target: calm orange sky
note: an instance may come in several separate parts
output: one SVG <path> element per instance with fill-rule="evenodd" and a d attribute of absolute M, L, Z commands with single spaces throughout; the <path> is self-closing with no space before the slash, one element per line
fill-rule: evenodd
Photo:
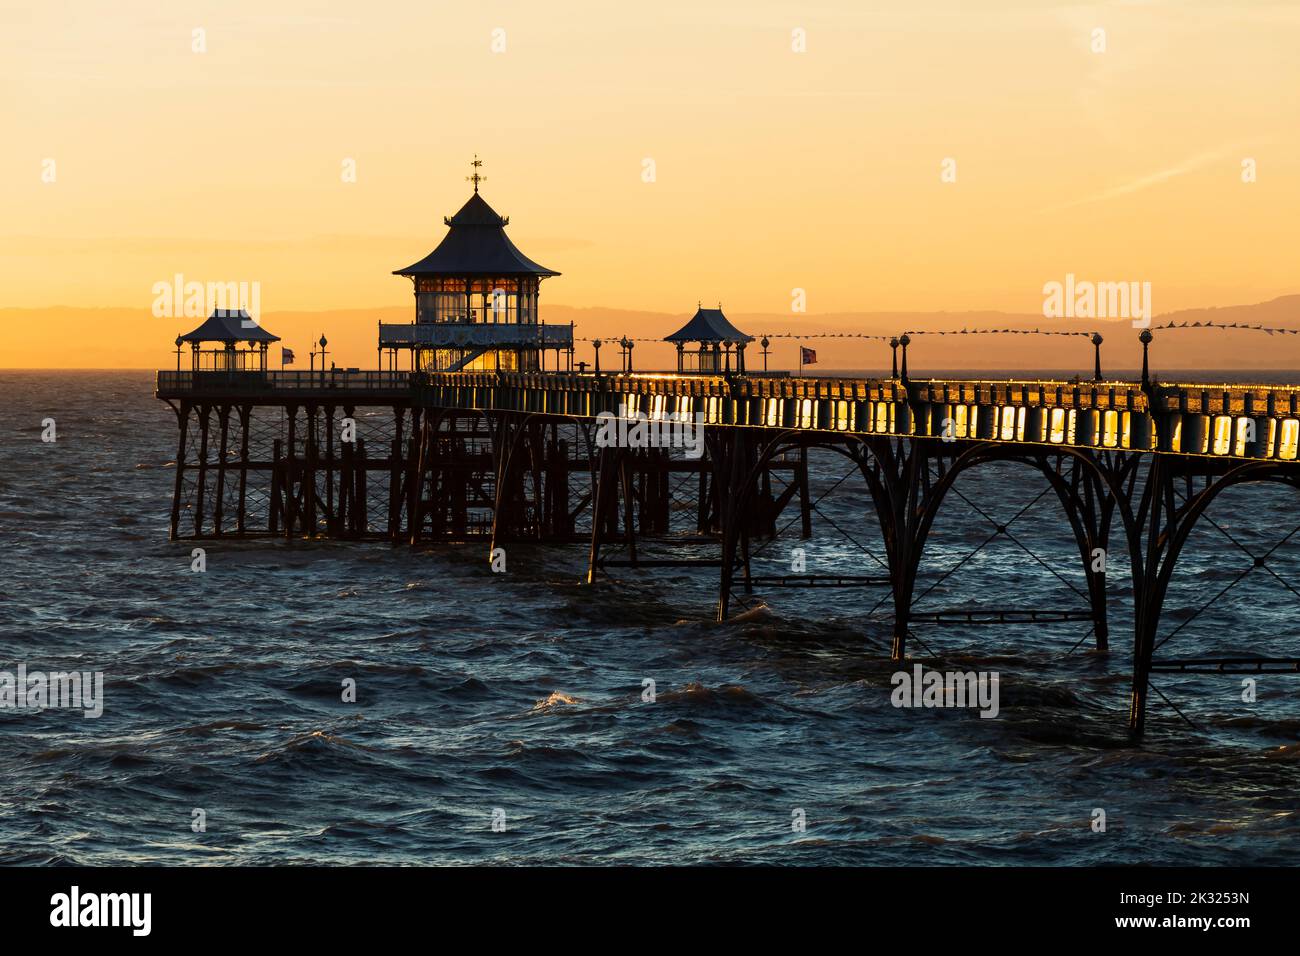
<path fill-rule="evenodd" d="M 543 284 L 545 304 L 687 313 L 699 298 L 735 312 L 790 313 L 792 289 L 805 289 L 808 314 L 896 310 L 1042 310 L 1044 283 L 1065 277 L 1151 282 L 1154 311 L 1263 301 L 1298 291 L 1296 230 L 1300 197 L 1300 7 L 1277 1 L 1066 3 L 1037 0 L 782 3 L 432 2 L 118 2 L 0 4 L 0 307 L 114 307 L 150 311 L 156 281 L 258 281 L 264 313 L 409 305 L 410 283 L 389 273 L 427 254 L 468 194 L 469 158 L 484 159 L 484 197 L 511 220 L 510 235 L 527 255 L 564 274 Z M 117 332 L 82 314 L 61 320 L 55 312 L 38 326 L 8 319 L 0 327 L 0 365 L 101 364 Z M 158 319 L 160 366 L 182 322 Z M 1243 182 L 1244 161 L 1253 160 L 1257 181 Z"/>

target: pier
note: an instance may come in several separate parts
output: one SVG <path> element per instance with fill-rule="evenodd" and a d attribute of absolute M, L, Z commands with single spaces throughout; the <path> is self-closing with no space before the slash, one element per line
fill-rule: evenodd
<path fill-rule="evenodd" d="M 177 342 L 177 370 L 158 372 L 157 396 L 175 410 L 179 437 L 170 527 L 174 540 L 257 536 L 391 541 L 395 546 L 478 541 L 485 560 L 513 541 L 582 546 L 587 550 L 586 582 L 594 586 L 613 568 L 696 570 L 717 580 L 716 616 L 723 621 L 759 593 L 794 587 L 839 589 L 856 608 L 875 595 L 892 611 L 892 660 L 906 660 L 921 628 L 1081 622 L 1097 650 L 1109 649 L 1106 553 L 1126 555 L 1134 600 L 1132 691 L 1127 729 L 1137 738 L 1144 732 L 1153 671 L 1300 672 L 1300 660 L 1277 658 L 1180 659 L 1157 653 L 1164 600 L 1188 536 L 1223 490 L 1249 482 L 1300 486 L 1300 386 L 1155 383 L 1148 372 L 1151 331 L 1141 332 L 1145 368 L 1140 381 L 1106 381 L 1098 355 L 1094 381 L 935 379 L 908 376 L 908 335 L 893 340 L 894 368 L 883 378 L 808 377 L 746 371 L 747 336 L 708 309 L 666 340 L 678 344 L 675 371 L 633 371 L 632 345 L 624 340 L 618 369 L 601 372 L 598 340 L 591 367 L 575 363 L 574 329 L 537 321 L 540 280 L 557 274 L 524 257 L 505 236 L 504 224 L 476 189 L 433 254 L 397 273 L 414 281 L 417 322 L 382 326 L 379 371 L 324 369 L 305 371 L 271 371 L 266 364 L 270 333 L 246 321 L 212 319 Z M 933 522 L 962 475 L 998 462 L 1022 467 L 1046 481 L 1074 538 L 1087 585 L 1082 601 L 1062 607 L 1002 606 L 977 610 L 914 611 L 916 583 Z M 753 551 L 791 526 L 809 538 L 816 506 L 809 493 L 810 468 L 839 457 L 869 495 L 884 553 L 879 574 L 754 574 Z M 701 429 L 700 451 L 601 442 L 599 428 L 610 418 Z M 180 367 L 184 343 L 192 347 L 191 368 Z"/>

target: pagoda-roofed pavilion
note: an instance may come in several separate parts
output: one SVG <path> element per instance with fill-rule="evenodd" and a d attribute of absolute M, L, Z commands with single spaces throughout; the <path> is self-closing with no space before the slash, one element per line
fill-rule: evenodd
<path fill-rule="evenodd" d="M 443 218 L 449 230 L 434 250 L 420 260 L 393 273 L 413 280 L 417 316 L 414 324 L 380 324 L 380 348 L 390 350 L 390 365 L 395 368 L 397 351 L 410 349 L 413 367 L 432 371 L 485 370 L 535 370 L 544 366 L 545 349 L 555 349 L 557 368 L 563 351 L 572 365 L 573 326 L 548 326 L 539 322 L 538 306 L 540 281 L 559 274 L 524 255 L 504 232 L 509 219 L 496 213 L 479 192 L 478 160 L 474 162 L 474 192 L 454 216 Z"/>
<path fill-rule="evenodd" d="M 744 349 L 754 338 L 738 329 L 727 319 L 720 307 L 716 309 L 698 308 L 694 316 L 678 331 L 665 337 L 665 341 L 675 343 L 677 350 L 677 372 L 682 373 L 694 372 L 712 374 L 731 370 L 730 359 L 731 349 L 735 347 L 737 358 L 737 372 L 745 372 Z M 686 345 L 697 344 L 697 349 L 687 350 Z"/>
<path fill-rule="evenodd" d="M 198 328 L 177 338 L 178 370 L 180 352 L 184 344 L 191 345 L 193 360 L 192 371 L 267 371 L 267 351 L 271 343 L 281 341 L 279 337 L 264 329 L 243 310 L 216 309 Z M 202 349 L 205 343 L 216 343 L 220 348 Z"/>

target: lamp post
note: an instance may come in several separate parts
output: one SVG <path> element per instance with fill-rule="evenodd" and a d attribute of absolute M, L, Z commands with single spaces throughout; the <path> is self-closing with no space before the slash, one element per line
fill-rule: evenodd
<path fill-rule="evenodd" d="M 763 360 L 763 370 L 765 374 L 768 370 L 768 358 L 770 341 L 766 335 L 764 335 L 760 342 Z"/>
<path fill-rule="evenodd" d="M 907 362 L 907 348 L 910 343 L 910 336 L 905 333 L 900 337 L 899 342 L 902 348 L 901 380 L 906 381 L 908 377 Z"/>
<path fill-rule="evenodd" d="M 178 336 L 175 341 L 177 360 L 177 372 L 179 373 L 181 369 L 181 355 L 183 343 L 182 337 Z"/>
<path fill-rule="evenodd" d="M 600 339 L 593 339 L 594 357 L 594 365 L 593 374 L 598 375 L 600 374 L 599 354 L 602 343 Z"/>
<path fill-rule="evenodd" d="M 899 339 L 896 337 L 892 337 L 889 343 L 892 353 L 892 357 L 891 378 L 898 379 L 898 355 Z"/>
<path fill-rule="evenodd" d="M 1148 348 L 1153 336 L 1149 329 L 1145 329 L 1141 332 L 1139 337 L 1143 347 L 1142 377 L 1141 381 L 1144 388 L 1150 386 L 1148 355 Z"/>
<path fill-rule="evenodd" d="M 1102 373 L 1100 355 L 1100 348 L 1104 338 L 1098 333 L 1094 332 L 1091 338 L 1092 344 L 1094 345 L 1095 353 L 1094 381 L 1098 382 L 1102 381 Z"/>
<path fill-rule="evenodd" d="M 325 380 L 325 374 L 326 368 L 325 364 L 327 340 L 323 333 L 319 340 L 319 344 L 321 348 L 321 360 L 322 384 Z"/>
<path fill-rule="evenodd" d="M 626 340 L 627 344 L 627 372 L 630 374 L 633 370 L 633 361 L 632 352 L 635 343 L 631 340 Z"/>

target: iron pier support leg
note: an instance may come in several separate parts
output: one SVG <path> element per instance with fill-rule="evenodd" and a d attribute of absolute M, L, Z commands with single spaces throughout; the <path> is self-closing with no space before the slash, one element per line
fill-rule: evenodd
<path fill-rule="evenodd" d="M 328 536 L 335 538 L 340 537 L 340 531 L 338 509 L 339 504 L 335 499 L 335 490 L 334 485 L 336 470 L 334 432 L 335 407 L 327 404 L 323 408 L 322 422 L 325 440 L 324 485 L 324 502 L 326 527 Z"/>
<path fill-rule="evenodd" d="M 697 506 L 697 515 L 696 528 L 698 533 L 702 534 L 709 530 L 710 500 L 709 476 L 711 464 L 709 460 L 702 456 L 698 463 L 699 470 L 698 477 Z"/>
<path fill-rule="evenodd" d="M 925 487 L 929 467 L 928 450 L 924 443 L 913 440 L 898 468 L 888 482 L 889 511 L 881 515 L 883 532 L 887 545 L 894 612 L 894 620 L 891 647 L 891 660 L 896 662 L 905 660 L 916 577 L 929 526 L 923 515 L 937 508 L 939 492 Z"/>
<path fill-rule="evenodd" d="M 387 525 L 387 533 L 392 544 L 398 544 L 401 536 L 402 485 L 404 471 L 403 450 L 404 446 L 403 431 L 405 410 L 400 406 L 393 406 L 394 422 L 394 436 L 391 444 L 389 466 L 389 505 Z"/>
<path fill-rule="evenodd" d="M 247 487 L 250 451 L 249 447 L 250 439 L 249 432 L 252 410 L 251 406 L 244 405 L 239 407 L 239 417 L 241 433 L 240 446 L 240 470 L 238 496 L 238 508 L 236 532 L 241 535 L 246 532 L 246 519 Z"/>
<path fill-rule="evenodd" d="M 205 498 L 208 464 L 208 447 L 211 407 L 203 404 L 199 409 L 199 420 L 201 436 L 198 469 L 198 480 L 193 521 L 195 537 L 203 536 L 203 526 L 205 507 Z"/>
<path fill-rule="evenodd" d="M 633 461 L 631 454 L 622 455 L 619 469 L 623 496 L 623 529 L 631 567 L 637 567 L 635 495 Z"/>
<path fill-rule="evenodd" d="M 725 621 L 728 617 L 736 568 L 738 564 L 744 569 L 746 581 L 748 585 L 748 526 L 752 519 L 749 506 L 757 489 L 757 481 L 752 482 L 753 487 L 747 487 L 751 469 L 756 461 L 756 450 L 742 428 L 732 428 L 719 444 L 719 449 L 726 449 L 719 463 L 729 477 L 720 497 L 718 510 L 721 526 L 721 569 L 717 616 L 717 621 Z"/>
<path fill-rule="evenodd" d="M 283 496 L 284 480 L 284 468 L 282 454 L 282 440 L 276 437 L 273 441 L 270 499 L 268 509 L 268 532 L 272 534 L 278 534 L 281 517 L 284 512 Z"/>
<path fill-rule="evenodd" d="M 316 537 L 318 530 L 318 513 L 317 474 L 320 458 L 317 415 L 319 410 L 316 405 L 312 404 L 306 408 L 306 463 L 303 481 L 304 509 L 305 516 L 304 525 L 304 535 L 309 538 Z"/>
<path fill-rule="evenodd" d="M 297 405 L 289 405 L 286 410 L 288 418 L 288 427 L 281 487 L 284 503 L 283 513 L 284 519 L 284 531 L 286 538 L 292 538 L 295 523 L 299 518 L 298 483 L 299 479 L 297 463 Z"/>
<path fill-rule="evenodd" d="M 219 451 L 217 466 L 217 477 L 214 514 L 214 535 L 220 537 L 223 533 L 227 464 L 229 445 L 229 427 L 231 407 L 226 404 L 218 408 L 218 418 L 220 433 L 218 445 Z"/>
<path fill-rule="evenodd" d="M 514 459 L 523 452 L 522 443 L 524 436 L 508 419 L 503 419 L 498 425 L 493 452 L 495 479 L 495 493 L 489 549 L 489 562 L 494 551 L 512 535 L 512 525 L 515 512 L 515 474 L 519 473 L 522 481 L 522 472 Z"/>
<path fill-rule="evenodd" d="M 407 489 L 408 496 L 407 505 L 408 540 L 411 545 L 419 544 L 422 535 L 424 520 L 423 495 L 425 480 L 425 474 L 431 452 L 430 416 L 425 416 L 421 419 L 417 410 L 412 420 L 412 440 L 409 454 L 410 464 Z"/>
<path fill-rule="evenodd" d="M 170 540 L 177 540 L 179 533 L 180 514 L 183 491 L 183 479 L 186 457 L 188 453 L 187 444 L 188 431 L 191 408 L 190 403 L 182 403 L 177 413 L 179 428 L 179 438 L 173 499 L 170 522 Z"/>
<path fill-rule="evenodd" d="M 811 503 L 809 488 L 808 459 L 808 448 L 800 448 L 798 468 L 798 473 L 801 525 L 801 537 L 806 540 L 812 538 L 811 509 Z"/>
<path fill-rule="evenodd" d="M 1141 566 L 1134 574 L 1134 653 L 1129 725 L 1130 736 L 1136 741 L 1144 736 L 1146 712 L 1149 699 L 1150 675 L 1168 571 L 1167 564 L 1176 559 L 1176 554 L 1165 552 L 1175 531 L 1177 507 L 1174 501 L 1174 488 L 1172 478 L 1162 456 L 1152 455 L 1143 495 L 1148 512 L 1146 516 L 1147 524 Z"/>
<path fill-rule="evenodd" d="M 586 582 L 594 585 L 599 567 L 601 546 L 607 520 L 615 492 L 615 482 L 617 475 L 617 449 L 603 447 L 598 450 L 595 472 L 595 487 L 592 494 L 591 529 L 591 541 Z"/>
<path fill-rule="evenodd" d="M 355 469 L 353 477 L 353 503 L 352 516 L 354 537 L 360 539 L 368 533 L 369 527 L 368 504 L 368 480 L 367 453 L 364 440 L 359 438 L 356 444 L 355 458 Z"/>

